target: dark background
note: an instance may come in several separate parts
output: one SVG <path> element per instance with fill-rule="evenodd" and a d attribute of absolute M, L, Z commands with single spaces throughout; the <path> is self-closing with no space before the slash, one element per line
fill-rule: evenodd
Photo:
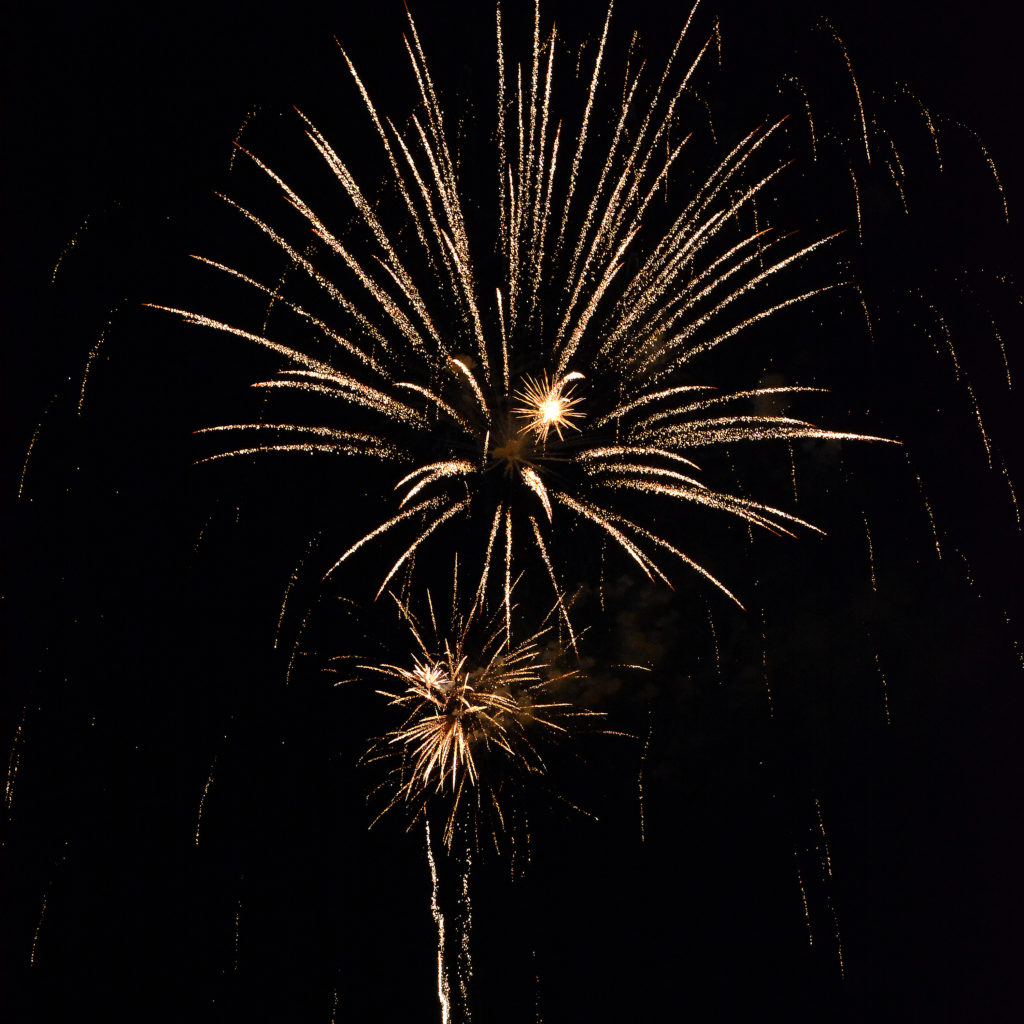
<path fill-rule="evenodd" d="M 214 475 L 194 466 L 193 428 L 227 419 L 222 410 L 266 364 L 215 336 L 180 331 L 140 303 L 205 300 L 205 280 L 186 266 L 185 253 L 246 244 L 209 192 L 232 187 L 231 142 L 247 123 L 274 163 L 299 134 L 289 104 L 307 109 L 339 148 L 373 146 L 331 37 L 341 35 L 382 107 L 403 115 L 412 105 L 398 3 L 360 9 L 293 3 L 263 17 L 247 6 L 215 3 L 188 9 L 117 5 L 8 11 L 5 362 L 6 736 L 12 750 L 5 911 L 9 1019 L 150 1019 L 435 1020 L 434 935 L 422 835 L 390 821 L 367 833 L 369 771 L 355 768 L 376 705 L 366 695 L 332 688 L 320 668 L 331 652 L 375 643 L 374 627 L 324 600 L 302 630 L 302 612 L 317 588 L 302 576 L 274 647 L 282 591 L 316 530 L 327 531 L 310 561 L 330 556 L 329 526 L 356 518 L 350 485 L 330 464 Z M 745 616 L 694 583 L 673 595 L 616 581 L 603 654 L 655 663 L 651 677 L 595 683 L 594 705 L 638 740 L 589 737 L 557 767 L 567 793 L 599 819 L 541 805 L 532 820 L 529 867 L 510 881 L 507 859 L 474 860 L 474 1007 L 478 1021 L 707 1019 L 1000 1021 L 1019 1019 L 1020 534 L 1001 465 L 1020 480 L 1022 448 L 992 321 L 1020 378 L 1020 307 L 1010 278 L 1021 275 L 1017 203 L 1024 194 L 1017 28 L 996 4 L 951 5 L 920 14 L 881 4 L 720 4 L 703 12 L 702 39 L 718 11 L 724 39 L 715 128 L 724 140 L 800 103 L 774 87 L 782 74 L 843 59 L 815 18 L 826 13 L 844 36 L 865 95 L 906 81 L 932 109 L 975 130 L 1000 170 L 1010 222 L 971 134 L 946 124 L 943 175 L 927 170 L 928 134 L 892 120 L 912 178 L 906 216 L 885 174 L 860 167 L 865 237 L 842 251 L 875 314 L 875 343 L 860 329 L 761 341 L 780 361 L 763 367 L 834 388 L 822 417 L 906 440 L 908 451 L 801 449 L 799 508 L 831 536 L 784 544 L 731 533 L 717 561 L 749 605 Z M 492 11 L 420 2 L 412 10 L 450 110 L 470 95 L 488 131 Z M 855 227 L 847 181 L 806 163 L 782 213 L 806 208 L 813 230 Z M 658 55 L 686 13 L 642 2 L 612 19 L 619 58 L 633 27 Z M 845 75 L 807 72 L 821 128 L 857 140 Z M 957 379 L 929 304 L 941 309 L 996 449 L 990 471 L 964 382 Z M 574 44 L 599 30 L 604 8 L 551 9 Z M 748 465 L 768 499 L 787 500 L 788 460 L 778 469 Z M 647 736 L 641 843 L 638 773 Z M 455 866 L 441 861 L 450 908 Z M 922 494 L 937 517 L 939 559 Z"/>

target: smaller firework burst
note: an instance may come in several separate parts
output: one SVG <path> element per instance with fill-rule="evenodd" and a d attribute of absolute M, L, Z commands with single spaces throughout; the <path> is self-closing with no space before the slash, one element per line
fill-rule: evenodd
<path fill-rule="evenodd" d="M 512 831 L 516 807 L 526 781 L 543 777 L 548 771 L 540 749 L 571 733 L 575 718 L 595 714 L 553 698 L 579 671 L 559 666 L 564 655 L 550 626 L 544 626 L 521 642 L 508 633 L 504 607 L 486 625 L 479 616 L 477 601 L 465 617 L 458 612 L 454 587 L 450 625 L 440 629 L 428 591 L 429 632 L 406 603 L 395 597 L 400 616 L 411 637 L 414 650 L 404 665 L 383 663 L 362 665 L 363 670 L 385 676 L 397 686 L 377 691 L 404 716 L 402 723 L 374 741 L 365 760 L 390 762 L 391 769 L 381 786 L 390 796 L 378 819 L 393 808 L 405 807 L 411 816 L 410 826 L 422 818 L 444 817 L 444 842 L 450 846 L 458 825 L 463 822 L 478 839 L 483 826 L 498 847 L 500 835 Z"/>
<path fill-rule="evenodd" d="M 525 419 L 526 423 L 521 429 L 521 433 L 531 433 L 545 444 L 550 433 L 553 429 L 560 440 L 564 440 L 563 430 L 579 430 L 573 420 L 582 418 L 584 414 L 576 408 L 581 399 L 571 397 L 574 382 L 583 378 L 583 373 L 571 372 L 552 384 L 545 372 L 539 380 L 526 376 L 523 388 L 514 395 L 524 404 L 512 410 L 516 415 Z"/>

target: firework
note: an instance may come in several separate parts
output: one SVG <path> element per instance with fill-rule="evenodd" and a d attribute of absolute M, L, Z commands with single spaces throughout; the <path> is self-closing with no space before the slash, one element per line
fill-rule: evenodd
<path fill-rule="evenodd" d="M 477 537 L 479 590 L 485 596 L 496 586 L 507 607 L 514 562 L 531 557 L 551 582 L 572 636 L 562 597 L 569 583 L 561 555 L 561 537 L 578 524 L 595 530 L 652 578 L 668 582 L 670 562 L 693 568 L 739 603 L 729 590 L 670 537 L 649 528 L 660 507 L 700 506 L 778 533 L 814 526 L 790 513 L 705 483 L 691 455 L 714 446 L 801 438 L 875 440 L 787 416 L 747 414 L 744 405 L 761 397 L 817 390 L 799 387 L 757 387 L 724 393 L 692 381 L 693 362 L 746 329 L 828 290 L 832 285 L 769 298 L 775 280 L 827 249 L 834 235 L 795 249 L 763 227 L 743 227 L 783 166 L 751 173 L 779 126 L 752 132 L 735 144 L 653 240 L 641 240 L 641 220 L 652 213 L 687 141 L 676 132 L 692 78 L 708 50 L 710 38 L 685 65 L 689 20 L 659 78 L 650 84 L 627 68 L 622 101 L 603 132 L 595 127 L 611 12 L 606 19 L 570 161 L 559 154 L 566 131 L 552 119 L 557 33 L 542 40 L 536 11 L 531 55 L 512 86 L 497 9 L 497 236 L 500 270 L 494 279 L 477 262 L 482 245 L 470 229 L 462 181 L 440 101 L 412 17 L 407 47 L 420 104 L 403 131 L 381 113 L 344 49 L 343 56 L 387 160 L 394 203 L 373 205 L 329 140 L 301 113 L 306 135 L 354 209 L 354 223 L 343 240 L 299 193 L 256 156 L 250 155 L 316 237 L 316 256 L 254 213 L 227 198 L 261 235 L 280 250 L 311 297 L 307 304 L 213 259 L 198 257 L 288 311 L 281 335 L 300 326 L 315 339 L 294 345 L 201 313 L 175 309 L 186 321 L 271 349 L 283 360 L 276 377 L 252 385 L 268 392 L 290 390 L 330 406 L 327 423 L 231 423 L 199 431 L 213 437 L 247 436 L 246 444 L 221 446 L 209 459 L 283 452 L 340 454 L 352 474 L 359 455 L 392 469 L 395 497 L 375 527 L 343 550 L 331 573 L 368 545 L 395 542 L 377 594 L 402 570 L 410 571 L 427 540 L 471 523 Z"/>
<path fill-rule="evenodd" d="M 439 623 L 428 591 L 429 618 L 422 622 L 404 601 L 394 598 L 412 649 L 402 664 L 362 664 L 361 673 L 387 679 L 391 687 L 378 691 L 401 716 L 402 722 L 373 743 L 365 759 L 370 763 L 383 762 L 391 767 L 381 788 L 388 793 L 387 804 L 378 817 L 399 806 L 409 811 L 410 827 L 422 818 L 444 818 L 443 840 L 449 846 L 461 821 L 479 838 L 481 824 L 487 827 L 496 847 L 502 832 L 510 831 L 515 799 L 526 779 L 547 774 L 541 748 L 570 734 L 576 719 L 593 713 L 574 709 L 572 702 L 553 699 L 553 695 L 578 675 L 578 670 L 557 667 L 562 653 L 552 642 L 550 624 L 522 640 L 509 643 L 503 608 L 486 625 L 474 614 L 476 602 L 468 615 L 459 612 L 455 574 L 449 623 Z"/>

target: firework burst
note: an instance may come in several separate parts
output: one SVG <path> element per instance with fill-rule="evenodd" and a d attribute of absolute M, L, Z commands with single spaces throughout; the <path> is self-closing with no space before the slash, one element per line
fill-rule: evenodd
<path fill-rule="evenodd" d="M 555 700 L 552 695 L 579 674 L 576 669 L 559 669 L 560 649 L 552 646 L 551 626 L 543 627 L 524 640 L 509 642 L 503 615 L 496 615 L 486 627 L 478 617 L 457 612 L 457 581 L 454 585 L 449 624 L 439 624 L 428 592 L 429 619 L 422 623 L 404 601 L 394 599 L 414 649 L 404 664 L 363 664 L 360 671 L 387 679 L 392 686 L 378 691 L 402 717 L 402 722 L 373 743 L 365 760 L 391 766 L 382 788 L 390 795 L 381 815 L 401 806 L 410 813 L 410 827 L 424 817 L 444 816 L 444 842 L 450 847 L 458 822 L 465 822 L 479 839 L 481 825 L 486 825 L 497 847 L 499 834 L 509 832 L 517 794 L 527 778 L 543 776 L 547 770 L 541 748 L 570 734 L 576 719 L 593 713 L 575 709 L 571 702 Z"/>
<path fill-rule="evenodd" d="M 786 164 L 756 170 L 779 126 L 756 130 L 739 140 L 680 207 L 665 212 L 662 198 L 690 136 L 679 131 L 692 79 L 708 52 L 711 38 L 686 60 L 689 19 L 658 79 L 627 67 L 621 101 L 603 131 L 594 126 L 612 10 L 608 9 L 571 155 L 561 151 L 569 134 L 552 114 L 558 33 L 541 36 L 539 6 L 534 16 L 532 54 L 511 76 L 497 8 L 497 200 L 490 249 L 498 252 L 497 271 L 480 258 L 479 217 L 471 217 L 440 101 L 412 17 L 406 46 L 420 102 L 403 130 L 381 113 L 344 49 L 343 56 L 387 160 L 394 203 L 373 205 L 329 140 L 300 112 L 306 135 L 355 213 L 347 233 L 335 229 L 273 169 L 248 153 L 314 235 L 315 246 L 307 248 L 232 199 L 226 200 L 288 259 L 290 276 L 309 291 L 310 303 L 210 258 L 202 262 L 270 298 L 280 330 L 250 330 L 201 313 L 174 308 L 187 322 L 244 339 L 276 353 L 285 364 L 273 378 L 253 383 L 266 393 L 289 391 L 307 396 L 325 422 L 233 422 L 199 431 L 214 439 L 244 435 L 246 443 L 221 445 L 208 459 L 282 452 L 328 453 L 369 459 L 393 473 L 395 497 L 372 529 L 349 544 L 328 572 L 333 572 L 367 546 L 390 545 L 378 595 L 440 535 L 469 530 L 477 547 L 478 595 L 510 605 L 510 583 L 528 557 L 551 583 L 572 643 L 576 642 L 562 596 L 571 582 L 561 539 L 580 524 L 632 559 L 649 578 L 669 582 L 670 565 L 682 563 L 740 601 L 670 535 L 651 528 L 661 511 L 689 506 L 723 513 L 778 534 L 813 525 L 788 512 L 703 482 L 693 454 L 718 446 L 805 438 L 881 440 L 823 428 L 803 418 L 748 413 L 751 401 L 820 389 L 764 386 L 722 392 L 693 378 L 694 362 L 745 330 L 835 287 L 835 283 L 774 295 L 774 284 L 827 249 L 834 235 L 797 247 L 758 224 L 754 206 Z M 656 210 L 666 229 L 650 240 L 641 229 Z M 298 327 L 304 332 L 301 346 L 276 339 Z"/>

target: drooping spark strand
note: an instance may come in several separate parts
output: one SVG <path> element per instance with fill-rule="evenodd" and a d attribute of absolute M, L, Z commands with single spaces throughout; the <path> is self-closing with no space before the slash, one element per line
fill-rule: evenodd
<path fill-rule="evenodd" d="M 45 915 L 49 893 L 49 886 L 43 897 L 39 919 L 33 935 L 29 958 L 30 966 L 34 966 L 36 958 L 38 942 Z"/>
<path fill-rule="evenodd" d="M 890 710 L 888 688 L 885 674 L 882 668 L 880 658 L 876 649 L 874 652 L 874 658 L 881 682 L 882 687 L 884 711 L 887 725 L 892 726 Z M 869 634 L 869 640 L 871 639 Z"/>
<path fill-rule="evenodd" d="M 830 30 L 843 55 L 855 93 L 861 122 L 862 134 L 867 163 L 871 165 L 871 155 L 866 114 L 859 87 L 847 49 L 842 39 L 829 19 L 826 16 L 823 20 Z"/>
<path fill-rule="evenodd" d="M 211 763 L 210 770 L 202 792 L 199 804 L 197 816 L 197 821 L 194 836 L 194 842 L 198 847 L 200 840 L 200 833 L 205 802 L 208 793 L 213 780 L 217 758 L 216 754 Z"/>
<path fill-rule="evenodd" d="M 915 476 L 929 520 L 933 536 L 934 544 L 938 560 L 942 561 L 942 551 L 935 517 L 931 506 L 924 488 L 923 482 L 920 475 L 915 472 Z M 909 452 L 907 455 L 909 465 Z"/>
<path fill-rule="evenodd" d="M 1009 217 L 1007 197 L 994 161 L 978 134 L 968 126 L 954 118 L 943 116 L 942 119 L 955 124 L 973 137 L 981 152 L 998 189 L 1003 211 L 1004 222 L 1009 224 Z"/>
<path fill-rule="evenodd" d="M 9 760 L 8 770 L 5 787 L 5 801 L 9 812 L 13 805 L 15 783 L 21 760 L 19 748 L 27 715 L 28 708 L 25 706 L 20 720 L 13 737 Z"/>
<path fill-rule="evenodd" d="M 872 538 L 866 513 L 862 512 L 862 517 L 865 527 L 869 558 L 870 575 L 872 590 L 877 593 L 877 584 L 874 557 Z"/>
<path fill-rule="evenodd" d="M 943 169 L 942 157 L 938 139 L 938 135 L 931 112 L 919 97 L 905 84 L 901 84 L 900 91 L 914 100 L 920 109 L 931 137 L 936 156 L 939 172 L 942 173 Z"/>
<path fill-rule="evenodd" d="M 111 328 L 112 322 L 112 317 L 100 334 L 97 340 L 90 350 L 88 354 L 81 382 L 79 397 L 77 405 L 77 413 L 79 417 L 81 416 L 86 390 L 91 369 L 94 362 L 106 338 L 107 331 Z"/>
<path fill-rule="evenodd" d="M 808 932 L 808 936 L 809 946 L 813 947 L 814 943 L 813 931 L 806 889 L 804 882 L 802 873 L 798 864 L 796 869 L 798 882 L 804 914 Z M 794 848 L 794 857 L 797 858 L 797 852 Z"/>
<path fill-rule="evenodd" d="M 57 274 L 64 260 L 76 245 L 81 235 L 87 230 L 90 220 L 91 214 L 87 214 L 80 226 L 76 229 L 71 238 L 61 252 L 53 268 L 51 276 L 51 285 L 55 283 Z"/>
<path fill-rule="evenodd" d="M 29 464 L 33 449 L 41 432 L 47 414 L 60 392 L 53 395 L 48 402 L 41 418 L 34 431 L 27 447 L 19 480 L 17 496 L 20 500 L 23 497 L 24 487 Z"/>
<path fill-rule="evenodd" d="M 872 345 L 876 342 L 872 319 L 866 302 L 861 287 L 857 285 L 854 287 L 858 294 L 860 304 L 863 311 L 865 320 L 868 330 L 870 340 Z"/>
<path fill-rule="evenodd" d="M 1013 390 L 1013 385 L 1008 358 L 1005 345 L 994 319 L 992 322 L 993 332 L 999 346 L 1002 357 L 1007 383 L 1008 390 Z"/>
<path fill-rule="evenodd" d="M 763 679 L 767 696 L 770 717 L 774 718 L 774 705 L 772 692 L 769 677 L 767 649 L 767 641 L 765 617 L 765 613 L 762 606 L 760 613 L 762 629 L 761 638 Z"/>
<path fill-rule="evenodd" d="M 720 685 L 722 681 L 720 652 L 716 629 L 710 605 L 706 604 L 707 616 L 713 643 L 716 675 Z"/>
<path fill-rule="evenodd" d="M 1021 511 L 1014 486 L 1005 460 L 1000 457 L 1000 463 L 1003 475 L 1006 481 L 1014 510 L 1017 528 L 1019 532 L 1022 530 L 1022 524 Z"/>
<path fill-rule="evenodd" d="M 969 381 L 965 381 L 966 387 L 970 396 L 975 417 L 981 436 L 986 453 L 989 468 L 993 469 L 991 442 L 986 430 L 981 416 L 980 409 L 973 387 Z"/>
<path fill-rule="evenodd" d="M 649 749 L 653 728 L 653 718 L 649 711 L 649 724 L 641 754 L 638 776 L 638 799 L 641 843 L 646 843 L 646 831 L 645 806 L 643 782 L 644 767 Z"/>
<path fill-rule="evenodd" d="M 322 531 L 318 531 L 309 541 L 303 554 L 291 573 L 283 595 L 278 617 L 275 628 L 273 645 L 276 650 L 279 645 L 281 630 L 285 615 L 287 604 L 292 590 L 298 581 L 303 567 L 310 554 L 322 535 Z"/>
<path fill-rule="evenodd" d="M 850 178 L 853 186 L 854 193 L 857 225 L 858 236 L 859 240 L 863 238 L 863 231 L 860 196 L 858 182 L 856 174 L 851 161 L 848 164 Z"/>
<path fill-rule="evenodd" d="M 787 74 L 783 78 L 790 83 L 801 93 L 806 113 L 809 129 L 812 152 L 812 158 L 816 163 L 817 159 L 817 142 L 813 114 L 806 91 L 801 81 L 795 75 Z"/>
<path fill-rule="evenodd" d="M 242 906 L 241 898 L 239 897 L 236 903 L 236 908 L 234 916 L 234 946 L 233 971 L 237 972 L 239 969 L 240 928 L 240 921 Z"/>
<path fill-rule="evenodd" d="M 826 903 L 832 917 L 836 947 L 837 960 L 841 977 L 845 979 L 845 966 L 838 914 L 832 896 L 832 887 L 833 871 L 829 844 L 824 822 L 820 799 L 815 797 L 815 805 L 819 830 L 822 842 L 820 848 L 823 855 L 822 863 L 823 873 L 828 876 L 824 879 L 825 885 Z"/>

